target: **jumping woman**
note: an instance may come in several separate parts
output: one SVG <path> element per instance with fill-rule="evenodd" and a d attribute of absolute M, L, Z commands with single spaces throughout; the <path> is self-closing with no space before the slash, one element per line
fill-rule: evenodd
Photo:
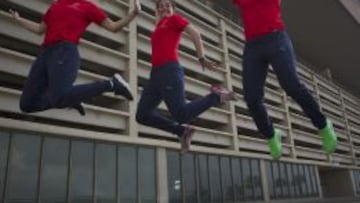
<path fill-rule="evenodd" d="M 156 3 L 156 13 L 158 21 L 151 36 L 152 52 L 152 68 L 149 80 L 145 87 L 139 102 L 136 118 L 139 123 L 175 134 L 179 137 L 181 145 L 182 152 L 188 151 L 190 147 L 192 138 L 194 132 L 194 128 L 187 124 L 199 115 L 210 108 L 223 102 L 234 99 L 234 93 L 218 85 L 213 85 L 210 89 L 211 92 L 206 96 L 197 100 L 187 103 L 185 102 L 184 79 L 184 69 L 179 63 L 178 55 L 177 53 L 180 40 L 183 32 L 187 33 L 194 44 L 199 62 L 203 68 L 216 69 L 217 65 L 206 58 L 205 55 L 201 38 L 199 33 L 189 21 L 181 15 L 174 13 L 174 3 L 170 0 L 158 0 Z M 156 109 L 163 99 L 172 117 L 169 119 L 159 114 Z"/>
<path fill-rule="evenodd" d="M 116 21 L 111 20 L 97 5 L 97 0 L 58 0 L 53 2 L 43 17 L 40 23 L 33 22 L 22 17 L 15 11 L 9 10 L 15 20 L 26 29 L 39 35 L 45 33 L 45 37 L 42 45 L 43 49 L 32 66 L 30 72 L 23 89 L 20 101 L 20 108 L 23 112 L 30 113 L 42 111 L 54 108 L 61 108 L 72 107 L 78 110 L 81 115 L 86 115 L 81 102 L 99 95 L 105 92 L 112 91 L 117 95 L 121 95 L 130 100 L 133 99 L 128 85 L 120 75 L 116 74 L 110 79 L 87 84 L 77 85 L 73 85 L 76 78 L 80 64 L 80 58 L 77 46 L 81 36 L 85 31 L 89 24 L 93 22 L 112 32 L 116 32 L 120 30 L 130 22 L 137 14 L 141 9 L 139 0 L 134 0 L 134 9 L 127 16 L 120 20 Z"/>

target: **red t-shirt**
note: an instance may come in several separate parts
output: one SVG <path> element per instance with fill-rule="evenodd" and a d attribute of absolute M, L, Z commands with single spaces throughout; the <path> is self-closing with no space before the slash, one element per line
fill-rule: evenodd
<path fill-rule="evenodd" d="M 162 18 L 156 25 L 155 29 L 151 35 L 152 53 L 152 66 L 155 67 L 162 65 L 169 62 L 178 61 L 178 55 L 177 51 L 183 30 L 189 23 L 189 21 L 183 17 L 175 13 L 173 16 L 167 17 Z"/>
<path fill-rule="evenodd" d="M 91 22 L 96 22 L 94 23 L 100 24 L 104 21 L 107 16 L 101 9 L 94 4 L 85 0 L 58 0 L 50 6 L 43 18 L 43 20 L 47 27 L 43 44 L 44 46 L 48 46 L 56 43 L 62 41 L 68 41 L 77 44 L 81 36 Z"/>
<path fill-rule="evenodd" d="M 261 36 L 263 36 L 276 30 L 284 30 L 285 26 L 281 16 L 281 0 L 233 0 L 233 3 L 237 5 L 239 9 L 242 16 L 245 33 L 246 40 L 251 40 Z"/>

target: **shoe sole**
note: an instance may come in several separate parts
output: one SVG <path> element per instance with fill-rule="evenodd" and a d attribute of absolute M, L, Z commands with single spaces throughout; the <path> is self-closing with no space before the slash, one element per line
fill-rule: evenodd
<path fill-rule="evenodd" d="M 128 83 L 124 80 L 120 74 L 115 74 L 114 76 L 117 81 L 125 87 L 130 94 L 132 98 L 132 96 L 131 91 Z"/>

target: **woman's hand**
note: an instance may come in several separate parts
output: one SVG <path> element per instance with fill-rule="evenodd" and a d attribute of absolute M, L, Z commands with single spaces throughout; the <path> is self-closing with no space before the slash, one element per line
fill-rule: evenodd
<path fill-rule="evenodd" d="M 211 61 L 204 56 L 202 57 L 201 58 L 200 56 L 199 61 L 203 69 L 204 72 L 205 68 L 211 70 L 215 70 L 220 68 L 218 64 L 215 62 Z"/>
<path fill-rule="evenodd" d="M 20 21 L 21 18 L 17 11 L 10 9 L 9 8 L 9 12 L 13 18 L 17 21 Z"/>
<path fill-rule="evenodd" d="M 12 18 L 14 18 L 17 22 L 18 23 L 23 27 L 28 30 L 32 32 L 40 35 L 44 33 L 46 30 L 46 25 L 43 21 L 40 23 L 34 22 L 21 17 L 18 12 L 12 9 L 9 9 L 9 13 L 11 14 Z"/>
<path fill-rule="evenodd" d="M 140 13 L 141 11 L 141 5 L 140 0 L 134 0 L 134 8 L 133 12 L 136 14 Z"/>

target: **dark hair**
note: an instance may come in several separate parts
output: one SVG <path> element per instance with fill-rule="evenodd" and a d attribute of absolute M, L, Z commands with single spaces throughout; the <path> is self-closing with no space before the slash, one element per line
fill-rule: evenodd
<path fill-rule="evenodd" d="M 175 7 L 175 2 L 173 0 L 169 0 L 169 1 L 171 4 L 174 9 Z M 156 0 L 156 8 L 160 7 L 159 6 L 160 1 L 163 1 L 161 0 Z"/>

